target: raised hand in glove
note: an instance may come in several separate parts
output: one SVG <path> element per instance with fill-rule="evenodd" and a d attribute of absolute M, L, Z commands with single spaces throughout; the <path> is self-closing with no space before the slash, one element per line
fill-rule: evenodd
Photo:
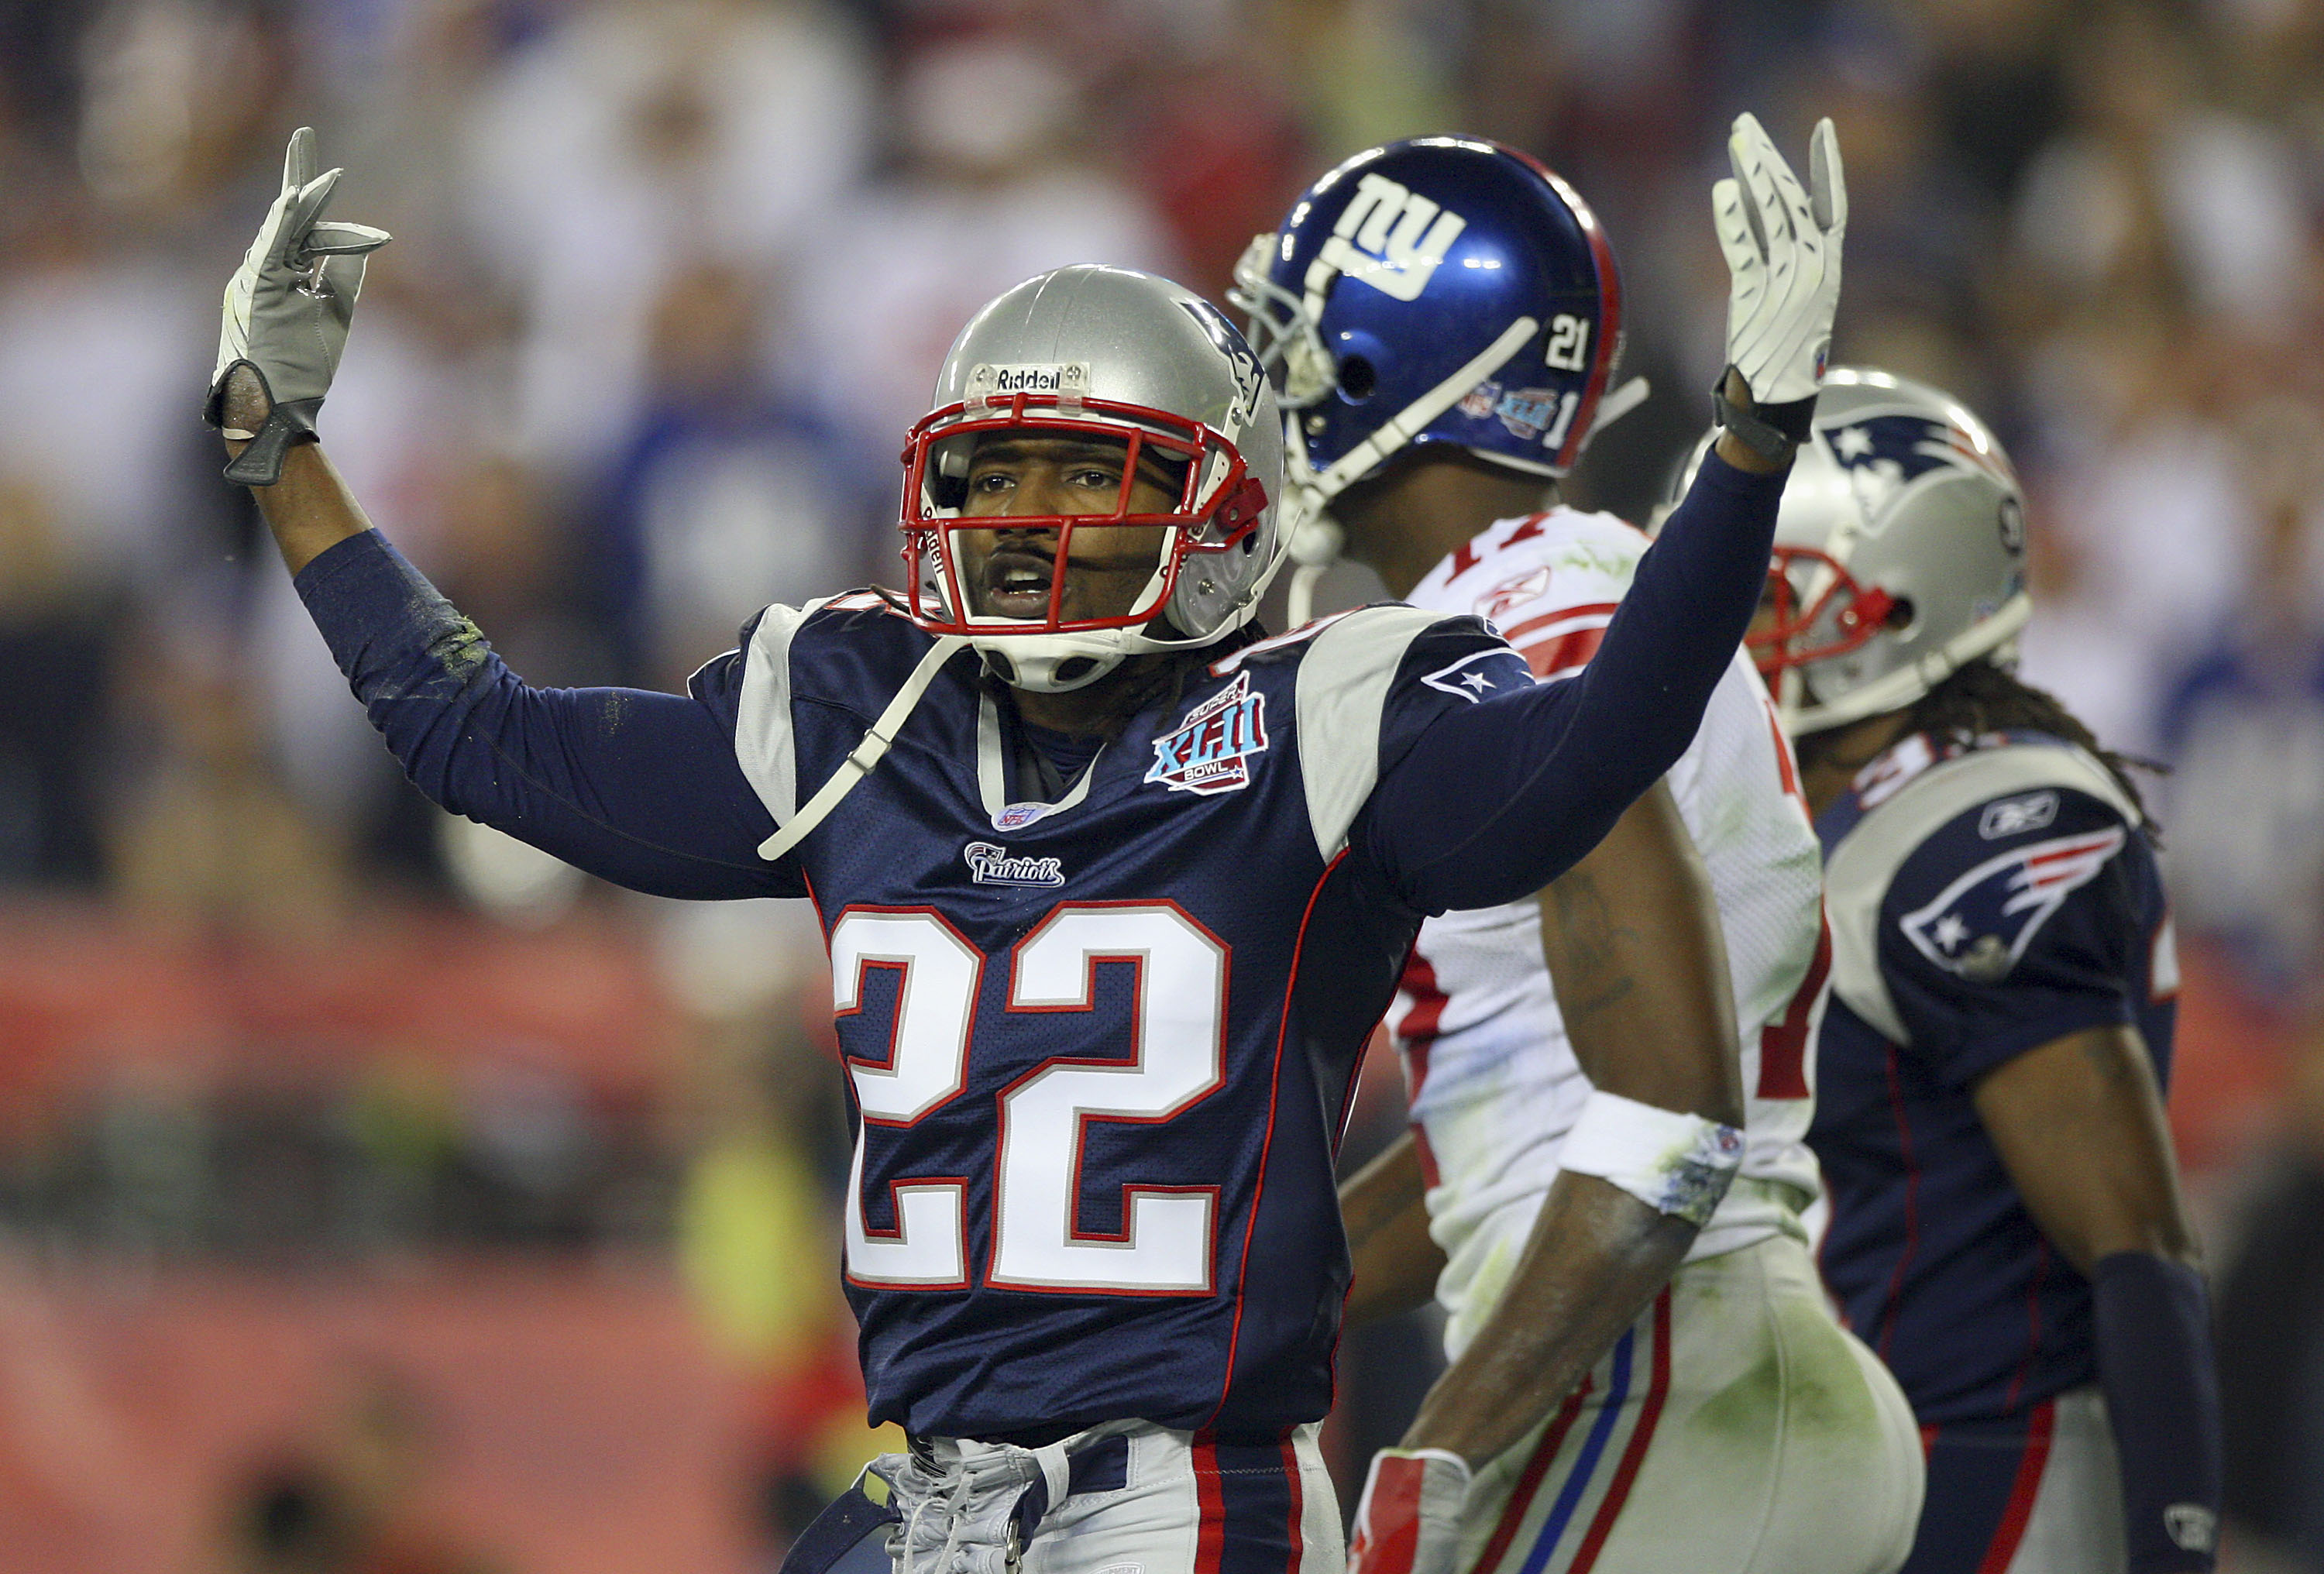
<path fill-rule="evenodd" d="M 323 220 L 321 215 L 344 171 L 336 168 L 317 176 L 314 132 L 303 126 L 293 134 L 286 152 L 282 187 L 256 237 L 225 291 L 222 332 L 204 418 L 231 437 L 254 438 L 224 470 L 228 482 L 267 487 L 277 483 L 290 446 L 314 438 L 313 422 L 338 364 L 365 272 L 365 256 L 391 240 L 385 231 L 360 225 Z M 224 405 L 227 377 L 238 365 L 249 365 L 264 386 L 270 411 L 256 431 L 226 428 Z"/>
<path fill-rule="evenodd" d="M 1805 190 L 1755 116 L 1745 113 L 1735 120 L 1728 145 L 1733 175 L 1713 185 L 1714 219 L 1732 277 L 1727 334 L 1727 364 L 1748 387 L 1753 409 L 1742 410 L 1726 398 L 1724 376 L 1713 400 L 1720 423 L 1760 456 L 1774 461 L 1788 457 L 1790 446 L 1804 439 L 1828 357 L 1840 288 L 1848 205 L 1840 156 L 1831 120 L 1820 121 L 1810 139 L 1810 183 Z"/>
<path fill-rule="evenodd" d="M 1387 1449 L 1376 1453 L 1359 1505 L 1348 1555 L 1348 1574 L 1455 1574 L 1459 1556 L 1462 1514 L 1472 1475 L 1464 1459 L 1447 1450 Z"/>

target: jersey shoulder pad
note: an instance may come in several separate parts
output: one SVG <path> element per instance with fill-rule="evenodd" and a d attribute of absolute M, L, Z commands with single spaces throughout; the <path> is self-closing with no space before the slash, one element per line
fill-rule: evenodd
<path fill-rule="evenodd" d="M 1328 860 L 1338 852 L 1355 817 L 1377 785 L 1384 761 L 1400 757 L 1411 736 L 1443 708 L 1475 703 L 1529 682 L 1519 658 L 1478 619 L 1395 603 L 1384 603 L 1357 610 L 1300 631 L 1295 704 L 1298 753 L 1311 821 L 1320 853 Z M 1246 658 L 1264 652 L 1264 641 L 1236 654 Z"/>
<path fill-rule="evenodd" d="M 2094 878 L 2141 824 L 2144 817 L 2103 765 L 2084 750 L 2047 741 L 1976 749 L 1921 769 L 1864 811 L 1828 851 L 1825 906 L 1831 933 L 1833 990 L 1871 1025 L 1900 1045 L 1911 1039 L 1880 966 L 1883 915 L 1894 913 L 1913 949 L 1943 971 L 1977 983 L 2004 978 L 2067 896 Z M 1863 776 L 1879 784 L 1880 760 Z"/>
<path fill-rule="evenodd" d="M 1643 535 L 1614 516 L 1562 509 L 1498 523 L 1446 559 L 1415 593 L 1415 601 L 1445 612 L 1471 613 L 1487 621 L 1523 654 L 1537 677 L 1568 675 L 1589 660 L 1633 577 L 1648 542 Z"/>
<path fill-rule="evenodd" d="M 740 662 L 742 681 L 735 690 L 734 733 L 737 757 L 745 776 L 779 825 L 794 817 L 800 801 L 792 702 L 803 697 L 876 717 L 931 641 L 894 601 L 874 589 L 807 601 L 798 607 L 771 604 L 745 627 L 740 650 L 721 661 Z"/>

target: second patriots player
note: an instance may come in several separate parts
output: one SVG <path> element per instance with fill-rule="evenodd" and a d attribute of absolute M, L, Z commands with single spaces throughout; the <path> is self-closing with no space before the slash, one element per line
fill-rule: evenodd
<path fill-rule="evenodd" d="M 1835 369 L 1784 502 L 1769 614 L 1753 638 L 1794 733 L 1826 857 L 1835 987 L 1821 1034 L 1820 1103 L 1811 1137 L 1831 1195 L 1821 1269 L 1853 1327 L 1892 1366 L 1914 1404 L 1928 1450 L 1927 1497 L 1908 1574 L 2172 1574 L 2209 1569 L 2221 1488 L 2218 1416 L 2205 1294 L 2163 1116 L 2178 980 L 2154 834 L 2131 778 L 2061 704 L 2015 677 L 2008 652 L 2032 609 L 2023 582 L 2024 504 L 2007 459 L 1975 415 L 1940 391 L 1878 372 Z"/>
<path fill-rule="evenodd" d="M 1422 928 L 1388 1023 L 1405 1063 L 1416 1129 L 1342 1192 L 1357 1261 L 1351 1319 L 1438 1298 L 1451 1364 L 1397 1448 L 1376 1459 L 1353 1554 L 1367 1574 L 1713 1570 L 1886 1574 L 1908 1551 L 1921 1494 L 1920 1451 L 1904 1395 L 1869 1352 L 1835 1323 L 1820 1290 L 1799 1216 L 1819 1190 L 1805 1136 L 1813 1107 L 1812 1036 L 1826 995 L 1819 853 L 1787 748 L 1761 682 L 1738 652 L 1681 761 L 1586 860 L 1534 899 L 1434 917 Z M 1589 436 L 1621 336 L 1614 258 L 1590 210 L 1563 181 L 1521 152 L 1469 138 L 1427 138 L 1360 153 L 1299 198 L 1280 232 L 1255 243 L 1239 286 L 1260 347 L 1282 364 L 1307 506 L 1327 507 L 1351 552 L 1416 607 L 1492 620 L 1545 683 L 1583 672 L 1646 553 L 1646 537 L 1620 520 L 1544 501 Z M 1699 1118 L 1734 1133 L 1742 1160 L 1725 1194 L 1652 1195 L 1606 1159 L 1607 1136 L 1626 1128 L 1681 1131 Z M 1365 269 L 1366 235 L 1395 236 L 1384 209 L 1416 237 L 1457 232 L 1417 290 L 1380 289 Z M 1430 681 L 1482 695 L 1488 675 L 1449 669 Z M 1738 135 L 1738 173 L 1748 170 L 1752 141 Z"/>

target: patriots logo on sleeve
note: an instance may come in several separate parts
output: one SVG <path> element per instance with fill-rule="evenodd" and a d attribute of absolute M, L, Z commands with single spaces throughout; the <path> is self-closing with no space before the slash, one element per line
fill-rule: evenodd
<path fill-rule="evenodd" d="M 2043 925 L 2061 906 L 2070 893 L 2092 880 L 2126 842 L 2127 832 L 2116 827 L 2027 844 L 1984 861 L 1953 881 L 1935 899 L 1900 919 L 1901 928 L 1915 948 L 1932 962 L 1973 982 L 1990 984 L 2008 975 Z"/>
<path fill-rule="evenodd" d="M 1423 677 L 1424 685 L 1473 703 L 1532 686 L 1532 674 L 1515 651 L 1503 648 L 1475 651 Z"/>

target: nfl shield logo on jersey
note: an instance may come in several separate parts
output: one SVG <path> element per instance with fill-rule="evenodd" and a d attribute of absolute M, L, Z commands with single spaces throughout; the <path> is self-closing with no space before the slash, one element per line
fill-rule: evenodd
<path fill-rule="evenodd" d="M 1251 691 L 1249 673 L 1241 673 L 1233 684 L 1190 711 L 1181 727 L 1154 741 L 1156 759 L 1143 780 L 1161 783 L 1170 789 L 1207 796 L 1241 789 L 1250 783 L 1250 758 L 1265 751 L 1268 745 L 1264 723 L 1265 695 Z"/>
<path fill-rule="evenodd" d="M 2073 890 L 2089 882 L 2125 843 L 2126 831 L 2117 827 L 2025 845 L 1983 862 L 1950 885 L 1936 899 L 1901 919 L 1901 927 L 1914 947 L 1932 962 L 1976 983 L 1995 982 L 2006 976 L 2045 922 Z"/>

